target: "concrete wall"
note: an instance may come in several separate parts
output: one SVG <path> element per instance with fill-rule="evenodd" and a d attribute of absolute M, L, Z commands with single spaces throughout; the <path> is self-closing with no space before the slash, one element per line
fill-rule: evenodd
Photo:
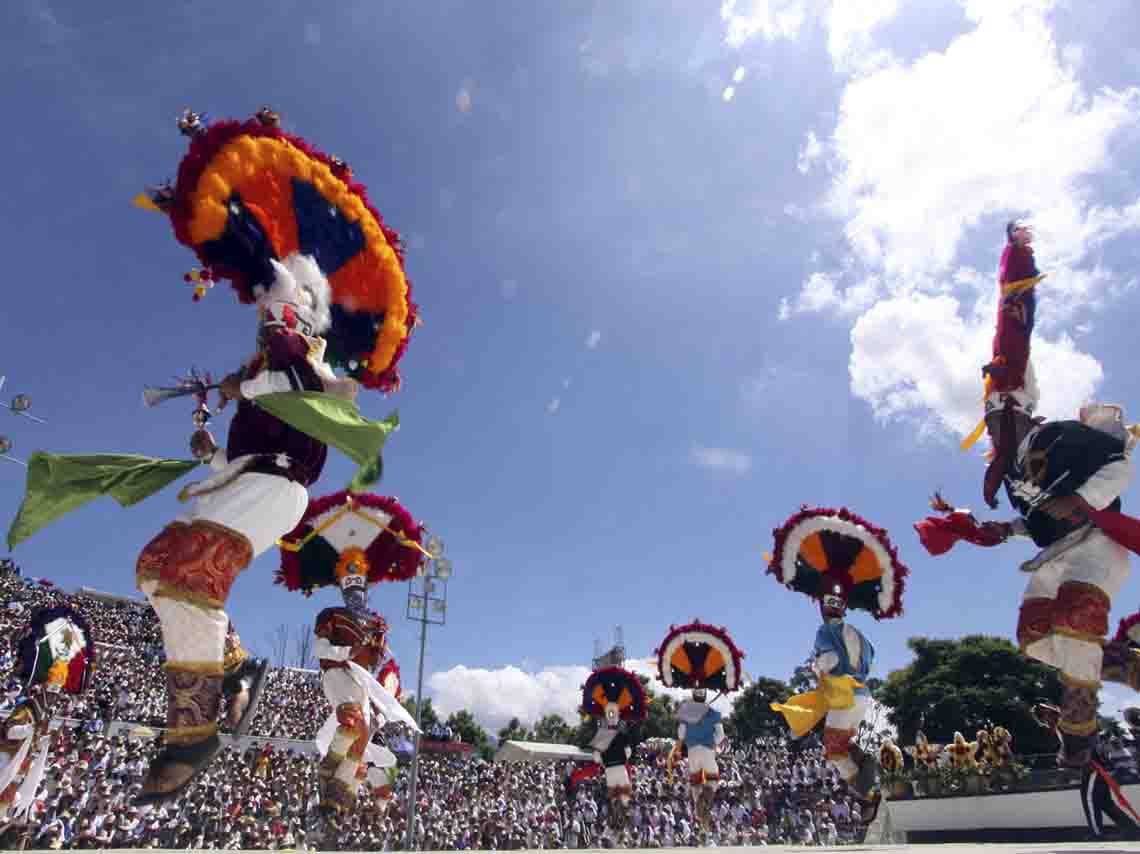
<path fill-rule="evenodd" d="M 939 797 L 892 801 L 887 802 L 894 831 L 907 834 L 908 841 L 930 838 L 931 834 L 985 832 L 991 837 L 996 832 L 1042 831 L 1085 828 L 1085 821 L 1078 788 L 1032 792 L 1020 792 L 958 797 Z M 1121 787 L 1126 797 L 1132 805 L 1140 805 L 1140 784 Z"/>

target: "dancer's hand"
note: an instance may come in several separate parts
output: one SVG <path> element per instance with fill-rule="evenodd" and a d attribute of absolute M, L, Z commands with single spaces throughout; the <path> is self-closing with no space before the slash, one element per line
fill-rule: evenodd
<path fill-rule="evenodd" d="M 241 373 L 234 373 L 229 375 L 220 383 L 219 390 L 221 397 L 221 401 L 218 408 L 223 410 L 230 399 L 239 400 L 244 399 L 241 389 L 241 385 L 242 377 Z"/>
<path fill-rule="evenodd" d="M 1042 504 L 1040 509 L 1049 516 L 1057 520 L 1063 520 L 1080 521 L 1086 518 L 1093 509 L 1080 495 L 1074 494 L 1069 496 L 1054 498 Z"/>
<path fill-rule="evenodd" d="M 988 536 L 992 536 L 996 539 L 1003 542 L 1009 539 L 1013 533 L 1013 527 L 1010 523 L 994 521 L 988 521 L 979 526 L 982 533 Z"/>

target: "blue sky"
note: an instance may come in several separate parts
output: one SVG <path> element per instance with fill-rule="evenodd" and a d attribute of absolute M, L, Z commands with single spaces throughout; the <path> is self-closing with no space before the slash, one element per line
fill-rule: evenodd
<path fill-rule="evenodd" d="M 186 105 L 218 117 L 246 117 L 266 102 L 282 113 L 286 129 L 349 161 L 385 218 L 409 241 L 408 270 L 424 320 L 402 364 L 404 389 L 361 401 L 375 418 L 399 408 L 404 428 L 390 441 L 382 487 L 443 536 L 455 565 L 448 627 L 433 631 L 426 668 L 435 700 L 447 710 L 473 704 L 488 723 L 570 709 L 594 640 L 622 624 L 631 653 L 647 656 L 671 624 L 696 617 L 726 625 L 745 652 L 748 672 L 785 677 L 806 653 L 816 610 L 761 573 L 772 530 L 802 504 L 845 505 L 890 530 L 912 572 L 902 619 L 866 627 L 880 651 L 880 675 L 907 662 L 910 635 L 1012 634 L 1029 545 L 927 558 L 910 528 L 933 488 L 978 508 L 981 458 L 957 452 L 955 439 L 978 417 L 979 365 L 987 359 L 1002 222 L 1017 213 L 1037 223 L 1040 264 L 1054 274 L 1042 291 L 1034 350 L 1046 412 L 1069 416 L 1089 396 L 1140 407 L 1140 382 L 1131 368 L 1140 203 L 1135 188 L 1140 59 L 1128 3 L 936 2 L 800 0 L 632 3 L 385 2 L 140 4 L 14 1 L 1 12 L 0 90 L 10 125 L 0 142 L 8 178 L 0 203 L 7 267 L 0 370 L 49 423 L 3 422 L 18 452 L 133 452 L 180 457 L 191 430 L 188 406 L 143 410 L 140 389 L 195 365 L 219 373 L 235 368 L 253 346 L 255 316 L 222 287 L 194 306 L 180 278 L 195 262 L 161 219 L 129 205 L 140 188 L 172 176 L 185 147 L 173 120 Z M 177 511 L 174 489 L 128 511 L 104 501 L 69 516 L 15 552 L 28 574 L 130 594 L 136 552 Z M 335 592 L 307 601 L 270 584 L 276 556 L 262 556 L 236 584 L 230 610 L 246 639 L 265 649 L 277 624 L 306 625 Z M 416 641 L 401 586 L 373 591 L 407 675 L 414 673 Z M 22 494 L 21 470 L 0 468 L 0 511 L 10 518 Z M 341 489 L 350 467 L 337 458 L 313 494 Z M 1115 618 L 1136 609 L 1140 585 L 1133 577 L 1117 601 Z"/>

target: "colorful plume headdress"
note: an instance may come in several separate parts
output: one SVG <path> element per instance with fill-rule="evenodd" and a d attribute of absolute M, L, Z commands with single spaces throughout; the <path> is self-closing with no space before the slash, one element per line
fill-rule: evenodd
<path fill-rule="evenodd" d="M 191 141 L 174 184 L 156 188 L 135 198 L 138 205 L 169 215 L 178 241 L 193 249 L 211 277 L 229 279 L 242 302 L 251 303 L 275 281 L 274 264 L 296 254 L 312 258 L 331 286 L 331 328 L 325 333 L 327 361 L 368 387 L 388 391 L 399 387 L 398 365 L 417 317 L 403 265 L 403 250 L 397 233 L 386 226 L 346 163 L 312 148 L 304 139 L 282 132 L 277 115 L 265 108 L 246 122 L 226 120 L 206 125 L 203 116 L 187 112 L 178 126 Z"/>
<path fill-rule="evenodd" d="M 41 685 L 50 686 L 71 694 L 79 694 L 87 689 L 95 667 L 95 651 L 94 638 L 85 619 L 73 609 L 65 606 L 59 606 L 39 610 L 32 615 L 30 625 L 18 644 L 18 663 L 17 676 L 26 686 Z"/>
<path fill-rule="evenodd" d="M 776 546 L 767 571 L 787 587 L 817 599 L 839 587 L 848 607 L 866 611 L 877 619 L 888 619 L 901 614 L 905 578 L 910 572 L 901 562 L 885 531 L 845 509 L 815 508 L 805 507 L 774 532 Z"/>
<path fill-rule="evenodd" d="M 405 581 L 415 576 L 426 554 L 421 544 L 422 528 L 396 498 L 364 493 L 354 493 L 346 490 L 311 501 L 298 526 L 279 542 L 281 550 L 281 563 L 275 581 L 293 591 L 302 590 L 308 595 L 316 588 L 337 584 L 348 563 L 355 563 L 364 570 L 370 584 L 386 581 Z"/>
<path fill-rule="evenodd" d="M 709 689 L 725 692 L 734 691 L 741 687 L 743 674 L 741 663 L 744 654 L 736 646 L 723 627 L 716 627 L 695 621 L 683 626 L 673 626 L 657 650 L 658 676 L 661 682 L 668 687 L 688 689 Z"/>
<path fill-rule="evenodd" d="M 632 672 L 619 667 L 607 667 L 593 671 L 582 688 L 581 714 L 596 718 L 604 718 L 607 703 L 614 703 L 619 706 L 621 720 L 636 723 L 646 719 L 648 708 L 645 692 L 638 676 Z"/>

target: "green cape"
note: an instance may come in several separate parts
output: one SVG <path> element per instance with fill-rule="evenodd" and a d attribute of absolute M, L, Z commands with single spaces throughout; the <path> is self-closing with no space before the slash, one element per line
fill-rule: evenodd
<path fill-rule="evenodd" d="M 37 452 L 29 459 L 25 497 L 6 537 L 10 550 L 65 514 L 103 495 L 109 495 L 124 507 L 129 507 L 152 495 L 199 465 L 196 461 L 163 459 L 124 454 L 58 455 Z M 342 452 L 357 464 L 358 468 L 349 487 L 353 491 L 362 491 L 379 479 L 381 468 L 381 452 L 389 434 L 399 427 L 398 414 L 394 412 L 382 421 L 371 421 L 361 416 L 354 402 L 315 392 L 285 392 L 258 396 L 256 404 L 296 429 Z"/>

